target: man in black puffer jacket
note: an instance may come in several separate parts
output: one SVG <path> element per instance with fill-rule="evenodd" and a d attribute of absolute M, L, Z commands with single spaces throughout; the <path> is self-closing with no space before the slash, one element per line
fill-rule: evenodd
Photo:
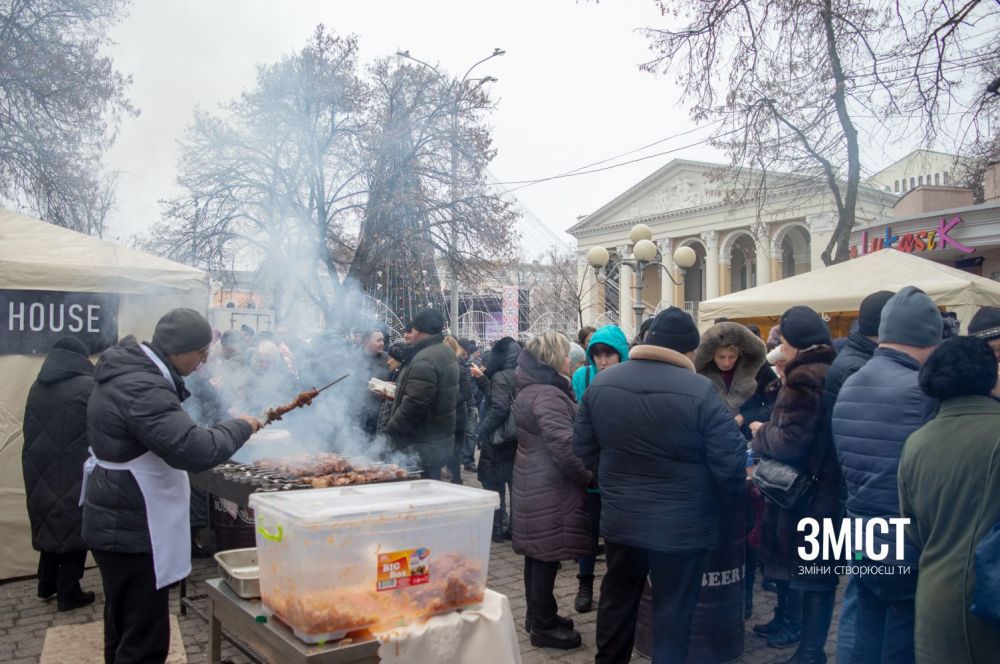
<path fill-rule="evenodd" d="M 94 592 L 82 592 L 79 582 L 83 575 L 87 548 L 81 536 L 82 513 L 79 502 L 83 466 L 88 456 L 86 406 L 94 384 L 94 368 L 89 359 L 87 347 L 75 337 L 62 337 L 52 346 L 28 395 L 23 425 L 24 443 L 22 454 L 22 466 L 33 547 L 40 552 L 38 572 L 38 597 L 45 599 L 57 594 L 57 609 L 64 611 L 88 605 L 94 601 Z"/>
<path fill-rule="evenodd" d="M 441 469 L 450 459 L 454 451 L 457 405 L 459 389 L 459 370 L 455 355 L 443 341 L 444 320 L 439 312 L 428 309 L 420 312 L 413 318 L 411 341 L 403 349 L 403 365 L 396 383 L 396 390 L 386 429 L 396 450 L 413 450 L 419 457 L 425 479 L 441 480 Z"/>
<path fill-rule="evenodd" d="M 158 321 L 151 343 L 139 344 L 134 337 L 127 337 L 103 353 L 95 370 L 96 384 L 87 409 L 88 432 L 93 455 L 87 466 L 93 470 L 84 487 L 83 535 L 100 568 L 105 594 L 105 662 L 116 664 L 165 661 L 169 645 L 169 586 L 190 573 L 189 485 L 186 471 L 204 471 L 230 458 L 262 424 L 255 418 L 246 415 L 208 428 L 199 427 L 183 409 L 181 403 L 189 394 L 182 380 L 205 361 L 212 335 L 208 322 L 194 309 L 174 309 Z"/>
<path fill-rule="evenodd" d="M 870 361 L 844 383 L 834 408 L 832 432 L 847 491 L 846 507 L 848 517 L 864 519 L 900 517 L 898 467 L 906 439 L 935 415 L 938 403 L 921 390 L 918 380 L 920 369 L 942 338 L 943 322 L 937 307 L 922 290 L 907 285 L 883 306 L 879 331 L 879 345 Z M 879 572 L 851 576 L 857 595 L 853 662 L 913 662 L 914 613 L 919 553 L 910 541 L 906 539 L 902 559 L 896 559 L 894 532 L 884 533 L 876 528 L 872 533 L 873 539 L 894 554 L 880 561 L 866 559 L 863 565 Z M 906 574 L 896 568 L 908 568 Z"/>
<path fill-rule="evenodd" d="M 834 408 L 840 391 L 847 379 L 859 370 L 871 359 L 878 345 L 878 331 L 882 311 L 887 301 L 896 293 L 883 290 L 866 296 L 859 307 L 859 317 L 857 321 L 857 330 L 850 331 L 846 344 L 829 368 L 824 385 L 824 409 L 830 420 L 830 429 L 832 432 L 832 419 Z M 857 610 L 857 577 L 851 576 L 844 594 L 840 614 L 837 643 L 838 662 L 850 662 L 854 641 L 854 628 Z M 842 490 L 841 501 L 846 500 L 846 488 Z"/>
<path fill-rule="evenodd" d="M 850 332 L 845 345 L 829 368 L 824 389 L 824 405 L 826 413 L 832 417 L 833 409 L 838 395 L 845 381 L 869 361 L 878 345 L 878 330 L 884 305 L 896 293 L 883 290 L 871 294 L 865 297 L 860 306 L 857 330 Z"/>
<path fill-rule="evenodd" d="M 588 468 L 598 471 L 602 497 L 601 534 L 606 541 L 607 572 L 601 587 L 597 621 L 597 664 L 625 662 L 631 657 L 638 604 L 648 573 L 652 575 L 654 640 L 652 661 L 685 661 L 693 616 L 699 595 L 707 550 L 719 540 L 720 505 L 727 510 L 744 509 L 746 442 L 712 382 L 696 373 L 691 359 L 700 337 L 691 316 L 673 306 L 657 315 L 646 336 L 645 343 L 630 350 L 629 361 L 598 372 L 583 396 L 575 424 L 574 450 Z"/>

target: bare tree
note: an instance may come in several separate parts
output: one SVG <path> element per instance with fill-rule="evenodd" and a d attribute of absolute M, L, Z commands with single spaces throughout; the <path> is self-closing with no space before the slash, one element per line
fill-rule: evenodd
<path fill-rule="evenodd" d="M 512 242 L 514 215 L 510 207 L 485 186 L 484 169 L 493 155 L 488 130 L 480 117 L 491 105 L 481 89 L 470 87 L 459 97 L 421 69 L 380 60 L 358 76 L 357 38 L 332 35 L 320 24 L 303 50 L 273 65 L 260 66 L 255 86 L 225 108 L 221 117 L 199 112 L 181 147 L 179 182 L 186 193 L 164 204 L 164 217 L 146 246 L 172 258 L 210 268 L 260 268 L 278 296 L 287 295 L 292 284 L 333 321 L 350 296 L 344 284 L 358 287 L 406 315 L 416 308 L 440 303 L 441 293 L 434 260 L 442 255 L 469 274 L 503 256 Z M 452 197 L 453 183 L 463 196 Z M 457 149 L 461 162 L 450 158 Z"/>
<path fill-rule="evenodd" d="M 273 65 L 259 67 L 256 85 L 227 107 L 225 119 L 199 112 L 182 145 L 178 181 L 186 193 L 164 203 L 164 219 L 155 229 L 146 246 L 173 259 L 216 270 L 237 266 L 260 268 L 278 299 L 294 285 L 325 313 L 331 313 L 340 283 L 338 273 L 349 268 L 352 252 L 348 230 L 363 208 L 363 179 L 359 166 L 358 115 L 365 93 L 356 76 L 357 40 L 353 37 L 336 37 L 319 26 L 304 50 Z"/>
<path fill-rule="evenodd" d="M 130 81 L 115 70 L 112 60 L 100 54 L 108 44 L 107 29 L 122 15 L 126 0 L 0 0 L 0 198 L 26 207 L 47 221 L 86 233 L 101 234 L 114 200 L 115 176 L 102 176 L 102 156 L 113 141 L 121 115 L 135 113 L 124 94 Z"/>
<path fill-rule="evenodd" d="M 439 257 L 467 283 L 479 281 L 498 265 L 510 262 L 516 216 L 514 208 L 486 183 L 485 167 L 495 154 L 482 116 L 493 107 L 481 85 L 463 85 L 443 79 L 426 67 L 399 64 L 393 59 L 381 59 L 368 68 L 369 100 L 362 143 L 366 166 L 367 200 L 348 277 L 368 292 L 409 314 L 419 306 L 443 307 L 435 259 Z"/>
<path fill-rule="evenodd" d="M 848 259 L 850 231 L 854 225 L 862 172 L 860 141 L 906 131 L 904 121 L 923 98 L 929 112 L 940 115 L 940 100 L 927 97 L 930 90 L 942 90 L 920 65 L 916 43 L 900 26 L 900 20 L 930 6 L 929 2 L 908 5 L 890 2 L 860 3 L 847 0 L 696 0 L 685 5 L 657 1 L 663 12 L 682 27 L 646 30 L 655 57 L 642 66 L 649 71 L 674 71 L 695 121 L 718 121 L 714 142 L 728 152 L 743 193 L 762 201 L 778 190 L 807 186 L 809 181 L 817 182 L 837 207 L 838 221 L 822 258 L 828 264 Z M 776 171 L 797 175 L 768 183 L 768 174 Z M 953 13 L 961 24 L 961 9 Z M 914 86 L 916 76 L 924 87 Z"/>

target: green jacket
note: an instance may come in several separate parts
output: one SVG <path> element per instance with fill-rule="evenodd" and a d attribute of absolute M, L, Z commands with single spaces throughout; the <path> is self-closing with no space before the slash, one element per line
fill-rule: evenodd
<path fill-rule="evenodd" d="M 620 362 L 628 361 L 629 347 L 625 334 L 620 327 L 613 325 L 606 325 L 593 333 L 587 348 L 587 364 L 577 369 L 572 378 L 572 385 L 576 400 L 579 403 L 585 390 L 596 375 L 597 369 L 591 352 L 595 344 L 605 344 L 616 350 L 620 357 Z"/>
<path fill-rule="evenodd" d="M 453 351 L 443 343 L 443 336 L 439 334 L 422 339 L 404 349 L 403 367 L 396 381 L 396 391 L 385 432 L 391 437 L 394 448 L 401 450 L 411 448 L 419 455 L 422 465 L 426 468 L 443 466 L 453 454 L 459 381 L 458 361 Z"/>
<path fill-rule="evenodd" d="M 908 438 L 902 452 L 898 474 L 901 516 L 912 519 L 906 533 L 921 551 L 916 596 L 915 653 L 917 663 L 995 662 L 1000 651 L 1000 628 L 987 624 L 969 613 L 974 585 L 974 548 L 991 527 L 1000 521 L 1000 403 L 984 395 L 952 399 L 942 403 L 938 415 Z"/>

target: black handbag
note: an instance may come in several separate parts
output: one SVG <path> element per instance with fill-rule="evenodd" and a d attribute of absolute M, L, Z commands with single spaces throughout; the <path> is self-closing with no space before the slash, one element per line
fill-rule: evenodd
<path fill-rule="evenodd" d="M 779 507 L 791 512 L 802 513 L 811 503 L 815 495 L 817 478 L 815 473 L 802 471 L 784 462 L 764 457 L 754 468 L 752 481 L 764 497 Z"/>
<path fill-rule="evenodd" d="M 812 467 L 802 470 L 785 462 L 765 457 L 755 466 L 752 481 L 764 497 L 779 507 L 790 512 L 801 514 L 811 505 L 815 496 L 819 470 L 833 446 L 833 441 Z"/>
<path fill-rule="evenodd" d="M 510 409 L 502 425 L 497 428 L 492 434 L 489 441 L 493 445 L 501 445 L 516 440 L 517 436 L 516 420 L 513 407 L 515 396 L 513 387 L 508 381 L 507 388 L 509 396 Z"/>

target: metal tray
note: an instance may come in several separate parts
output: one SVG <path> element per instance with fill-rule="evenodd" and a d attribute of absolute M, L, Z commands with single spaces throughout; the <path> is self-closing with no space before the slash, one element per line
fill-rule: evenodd
<path fill-rule="evenodd" d="M 246 548 L 244 549 L 235 549 L 216 553 L 215 556 L 221 576 L 237 595 L 246 599 L 260 598 L 259 568 L 256 548 Z"/>

